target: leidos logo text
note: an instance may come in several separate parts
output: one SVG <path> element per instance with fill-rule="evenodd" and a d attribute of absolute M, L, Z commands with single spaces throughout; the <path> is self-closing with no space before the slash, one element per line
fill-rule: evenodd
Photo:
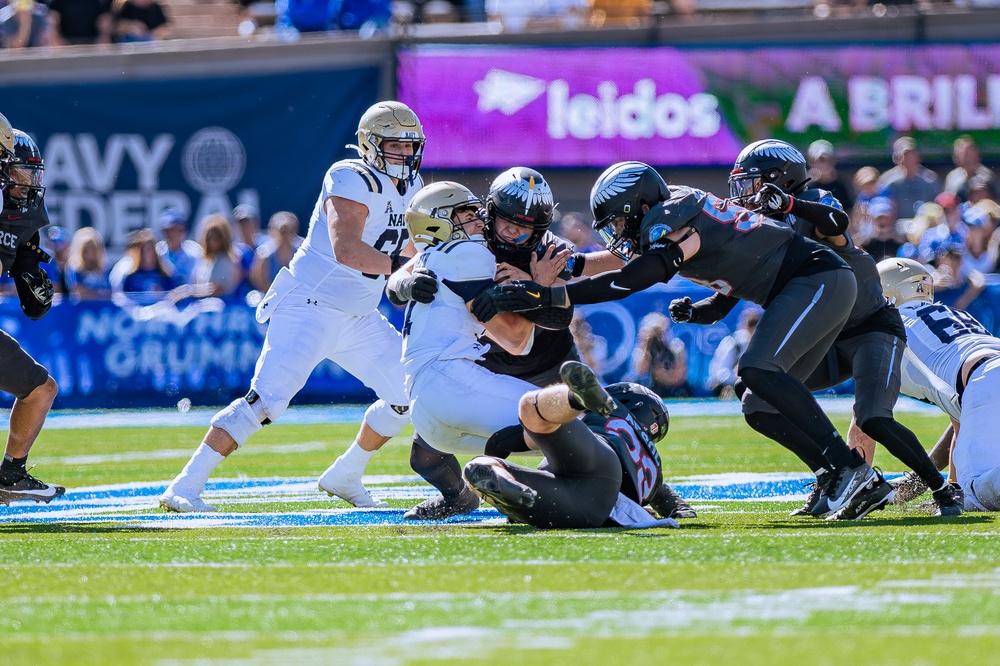
<path fill-rule="evenodd" d="M 688 97 L 675 93 L 657 94 L 656 83 L 651 79 L 643 79 L 635 83 L 632 91 L 621 95 L 615 82 L 605 81 L 597 85 L 596 95 L 581 93 L 570 95 L 570 85 L 562 78 L 551 82 L 494 68 L 474 85 L 478 98 L 478 109 L 483 112 L 498 110 L 507 115 L 512 115 L 542 95 L 546 96 L 546 133 L 553 139 L 575 138 L 585 140 L 599 138 L 649 139 L 657 136 L 670 139 L 688 136 L 701 138 L 715 135 L 721 127 L 717 98 L 709 94 L 697 93 Z"/>

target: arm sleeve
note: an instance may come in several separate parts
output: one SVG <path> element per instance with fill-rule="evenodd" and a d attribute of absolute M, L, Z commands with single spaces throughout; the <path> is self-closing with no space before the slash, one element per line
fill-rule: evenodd
<path fill-rule="evenodd" d="M 611 271 L 569 284 L 565 287 L 571 304 L 589 304 L 622 299 L 630 295 L 644 290 L 659 282 L 665 282 L 675 275 L 679 266 L 677 259 L 680 250 L 675 244 L 648 250 L 618 271 Z"/>
<path fill-rule="evenodd" d="M 797 217 L 813 225 L 823 236 L 835 236 L 842 235 L 846 232 L 849 222 L 849 216 L 845 211 L 826 204 L 812 201 L 805 201 L 794 197 L 790 212 Z"/>

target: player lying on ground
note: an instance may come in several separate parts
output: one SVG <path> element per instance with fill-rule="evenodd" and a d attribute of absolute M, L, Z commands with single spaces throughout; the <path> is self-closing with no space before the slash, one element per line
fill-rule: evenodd
<path fill-rule="evenodd" d="M 966 312 L 934 302 L 933 281 L 929 272 L 917 261 L 892 257 L 879 263 L 878 268 L 886 297 L 897 305 L 906 327 L 908 346 L 902 365 L 902 393 L 937 406 L 950 417 L 956 434 L 951 453 L 952 470 L 964 496 L 964 510 L 969 511 L 1000 511 L 1000 446 L 997 442 L 995 412 L 1000 401 L 1000 339 L 992 335 L 974 318 Z M 933 495 L 938 500 L 939 491 Z"/>
<path fill-rule="evenodd" d="M 510 520 L 541 528 L 650 527 L 679 527 L 673 518 L 656 519 L 642 507 L 651 503 L 655 508 L 662 483 L 661 461 L 656 446 L 668 432 L 669 418 L 664 402 L 650 390 L 635 383 L 618 383 L 603 389 L 592 370 L 581 362 L 569 361 L 561 366 L 562 383 L 528 392 L 519 401 L 519 415 L 526 437 L 544 454 L 545 460 L 534 470 L 497 457 L 479 456 L 467 463 L 463 473 L 471 486 Z"/>

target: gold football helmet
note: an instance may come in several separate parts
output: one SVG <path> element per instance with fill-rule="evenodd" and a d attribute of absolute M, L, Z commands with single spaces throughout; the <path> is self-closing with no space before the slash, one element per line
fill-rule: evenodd
<path fill-rule="evenodd" d="M 4 115 L 0 114 L 0 163 L 6 163 L 13 157 L 15 141 L 14 136 L 14 129 Z"/>
<path fill-rule="evenodd" d="M 934 302 L 934 288 L 932 276 L 924 266 L 915 260 L 903 258 L 888 258 L 878 263 L 877 267 L 881 281 L 884 294 L 891 304 L 900 306 L 910 301 L 918 300 L 930 303 Z"/>
<path fill-rule="evenodd" d="M 415 113 L 406 105 L 397 101 L 384 101 L 371 106 L 361 117 L 357 132 L 359 146 L 350 146 L 357 149 L 363 160 L 377 170 L 397 180 L 409 180 L 419 171 L 425 140 L 425 136 L 421 125 Z M 399 156 L 404 159 L 402 164 L 395 164 L 387 160 L 383 145 L 387 141 L 408 142 L 413 144 L 413 156 Z"/>
<path fill-rule="evenodd" d="M 482 207 L 482 202 L 467 188 L 459 183 L 448 181 L 441 181 L 424 187 L 415 194 L 405 213 L 405 219 L 410 237 L 417 246 L 433 246 L 449 241 L 468 237 L 466 232 L 453 222 L 453 215 L 457 210 L 469 208 L 479 211 Z"/>

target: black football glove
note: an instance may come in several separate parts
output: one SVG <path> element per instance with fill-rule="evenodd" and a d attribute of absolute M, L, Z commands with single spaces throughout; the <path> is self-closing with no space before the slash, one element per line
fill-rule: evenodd
<path fill-rule="evenodd" d="M 44 269 L 38 267 L 31 271 L 24 271 L 15 276 L 15 284 L 21 307 L 26 316 L 33 320 L 37 320 L 43 317 L 50 310 L 54 293 L 54 286 Z"/>
<path fill-rule="evenodd" d="M 791 206 L 792 198 L 778 187 L 771 183 L 764 183 L 754 197 L 751 203 L 757 211 L 765 215 L 780 214 L 788 212 Z"/>
<path fill-rule="evenodd" d="M 544 287 L 533 281 L 513 281 L 505 285 L 493 288 L 495 292 L 493 299 L 499 312 L 522 312 L 555 307 L 568 307 L 569 304 L 565 287 Z"/>
<path fill-rule="evenodd" d="M 690 297 L 685 297 L 672 300 L 668 308 L 668 310 L 671 320 L 676 323 L 685 323 L 691 321 L 693 314 L 693 305 Z"/>
<path fill-rule="evenodd" d="M 483 323 L 487 323 L 499 314 L 494 298 L 498 287 L 492 287 L 484 290 L 478 294 L 472 302 L 471 312 L 476 319 Z"/>
<path fill-rule="evenodd" d="M 427 304 L 432 302 L 438 289 L 436 274 L 427 268 L 420 267 L 414 269 L 412 274 L 397 281 L 394 291 L 399 299 L 403 301 L 414 301 L 420 303 Z"/>

